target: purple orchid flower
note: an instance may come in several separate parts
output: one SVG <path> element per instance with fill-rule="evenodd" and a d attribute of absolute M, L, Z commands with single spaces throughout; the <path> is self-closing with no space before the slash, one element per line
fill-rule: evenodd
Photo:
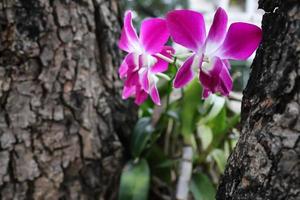
<path fill-rule="evenodd" d="M 119 69 L 119 74 L 121 78 L 126 78 L 125 85 L 123 91 L 122 97 L 126 99 L 132 96 L 136 96 L 135 103 L 139 105 L 145 101 L 149 94 L 154 104 L 160 105 L 160 99 L 157 87 L 157 83 L 158 79 L 157 74 L 164 72 L 168 69 L 168 63 L 160 57 L 169 58 L 171 57 L 170 53 L 173 52 L 172 48 L 164 46 L 168 39 L 169 35 L 166 20 L 158 18 L 153 18 L 144 20 L 141 25 L 140 35 L 138 36 L 132 24 L 132 12 L 128 10 L 125 14 L 124 23 L 119 44 L 119 48 L 127 52 L 128 54 L 123 61 Z"/>
<path fill-rule="evenodd" d="M 262 32 L 260 28 L 254 25 L 240 22 L 231 24 L 227 31 L 227 26 L 228 18 L 226 12 L 220 7 L 215 14 L 213 22 L 207 37 L 206 34 L 204 19 L 201 13 L 189 10 L 178 10 L 172 11 L 167 14 L 167 23 L 171 36 L 175 42 L 189 49 L 194 53 L 185 61 L 178 71 L 173 84 L 175 88 L 180 88 L 184 86 L 192 80 L 194 76 L 194 67 L 200 69 L 199 78 L 203 86 L 203 98 L 207 98 L 212 93 L 220 92 L 222 95 L 227 96 L 232 89 L 233 83 L 229 72 L 230 66 L 229 59 L 238 60 L 246 60 L 257 48 L 261 40 Z"/>

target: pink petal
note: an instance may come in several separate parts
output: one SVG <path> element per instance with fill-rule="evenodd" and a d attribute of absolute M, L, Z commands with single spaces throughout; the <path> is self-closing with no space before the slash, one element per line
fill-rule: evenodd
<path fill-rule="evenodd" d="M 131 87 L 124 86 L 122 93 L 122 98 L 125 99 L 126 99 L 134 95 L 136 90 L 135 86 L 129 86 Z"/>
<path fill-rule="evenodd" d="M 148 94 L 143 90 L 139 87 L 137 87 L 136 90 L 136 95 L 135 102 L 137 105 L 141 105 L 145 100 L 146 102 L 146 100 L 148 96 Z"/>
<path fill-rule="evenodd" d="M 219 85 L 220 79 L 219 75 L 223 67 L 223 65 L 222 61 L 218 58 L 219 59 L 214 59 L 212 62 L 212 66 L 210 71 L 206 71 L 203 69 L 200 70 L 199 77 L 200 81 L 204 87 L 205 88 L 211 92 L 213 93 L 217 92 L 217 89 Z"/>
<path fill-rule="evenodd" d="M 140 78 L 141 85 L 143 90 L 148 91 L 149 89 L 149 81 L 148 74 L 148 70 L 145 69 L 140 76 L 141 80 Z"/>
<path fill-rule="evenodd" d="M 203 88 L 202 97 L 204 99 L 208 98 L 210 96 L 211 92 L 211 91 L 205 88 Z"/>
<path fill-rule="evenodd" d="M 223 96 L 227 96 L 230 92 L 231 91 L 233 86 L 233 82 L 227 67 L 226 68 L 224 67 L 221 72 L 220 75 L 220 85 L 219 89 L 218 89 Z"/>
<path fill-rule="evenodd" d="M 129 56 L 127 55 L 122 62 L 120 66 L 118 71 L 119 73 L 120 78 L 122 78 L 126 77 L 128 68 L 128 66 L 126 62 L 126 58 Z"/>
<path fill-rule="evenodd" d="M 228 18 L 226 12 L 222 8 L 218 8 L 218 9 L 215 14 L 211 28 L 210 28 L 208 36 L 206 40 L 206 52 L 209 54 L 216 50 L 222 43 L 223 42 L 226 35 L 227 24 Z"/>
<path fill-rule="evenodd" d="M 231 69 L 231 65 L 229 61 L 230 60 L 224 59 L 221 61 L 224 63 L 228 70 Z"/>
<path fill-rule="evenodd" d="M 140 38 L 141 43 L 144 49 L 150 54 L 152 54 L 160 52 L 167 41 L 169 37 L 169 33 L 166 22 L 164 19 L 154 18 L 152 19 L 147 19 L 143 21 L 141 25 Z"/>
<path fill-rule="evenodd" d="M 128 87 L 134 86 L 138 84 L 139 84 L 139 76 L 138 71 L 137 71 L 127 74 L 127 78 L 125 82 L 125 86 Z"/>
<path fill-rule="evenodd" d="M 174 82 L 173 84 L 174 88 L 181 88 L 191 81 L 192 80 L 194 76 L 194 72 L 192 68 L 192 65 L 194 61 L 194 56 L 190 56 L 179 69 L 175 77 Z"/>
<path fill-rule="evenodd" d="M 134 54 L 133 53 L 129 53 L 124 59 L 121 65 L 120 64 L 119 72 L 120 78 L 124 78 L 126 77 L 128 72 L 132 69 L 136 67 L 135 64 L 134 58 Z"/>
<path fill-rule="evenodd" d="M 125 14 L 124 21 L 124 25 L 121 33 L 121 37 L 118 46 L 119 44 L 119 48 L 127 52 L 131 52 L 135 50 L 134 49 L 139 42 L 138 37 L 134 28 L 132 24 L 132 13 L 131 11 L 127 11 Z"/>
<path fill-rule="evenodd" d="M 260 28 L 254 25 L 246 23 L 242 23 L 241 22 L 237 23 L 234 23 L 230 26 L 224 42 L 218 51 L 217 55 L 223 59 L 227 59 L 244 60 L 248 58 L 257 48 L 261 40 L 262 36 L 262 32 Z"/>
<path fill-rule="evenodd" d="M 168 69 L 169 63 L 156 56 L 155 56 L 157 60 L 157 61 L 151 68 L 151 72 L 154 73 L 160 73 L 166 71 Z"/>
<path fill-rule="evenodd" d="M 169 65 L 169 63 L 156 56 L 154 56 L 157 60 L 157 61 L 151 68 L 151 72 L 154 73 L 161 73 L 167 70 Z M 172 54 L 176 53 L 175 52 L 173 48 L 168 46 L 165 46 L 161 52 L 159 53 L 169 58 L 172 58 Z"/>
<path fill-rule="evenodd" d="M 161 105 L 159 94 L 157 88 L 155 84 L 154 83 L 150 90 L 150 96 L 153 102 L 157 105 Z"/>
<path fill-rule="evenodd" d="M 175 42 L 188 48 L 194 51 L 196 51 L 200 48 L 201 48 L 204 43 L 206 35 L 204 18 L 203 18 L 202 14 L 194 11 L 188 10 L 174 10 L 176 11 L 172 11 L 167 14 L 167 23 L 170 33 L 170 34 Z"/>
<path fill-rule="evenodd" d="M 173 47 L 169 46 L 164 46 L 161 52 L 161 54 L 162 54 L 170 58 L 172 58 L 172 55 L 175 54 L 175 49 Z"/>

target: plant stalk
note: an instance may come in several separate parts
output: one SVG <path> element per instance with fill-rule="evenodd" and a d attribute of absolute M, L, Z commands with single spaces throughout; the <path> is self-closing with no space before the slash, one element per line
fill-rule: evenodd
<path fill-rule="evenodd" d="M 192 166 L 193 150 L 191 146 L 187 146 L 183 147 L 183 153 L 181 163 L 180 171 L 180 175 L 178 179 L 176 191 L 176 199 L 179 200 L 187 200 L 189 191 L 189 183 L 191 178 L 192 172 Z"/>

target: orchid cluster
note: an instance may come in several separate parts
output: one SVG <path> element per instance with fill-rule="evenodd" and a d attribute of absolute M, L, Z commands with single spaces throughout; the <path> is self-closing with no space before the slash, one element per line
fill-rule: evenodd
<path fill-rule="evenodd" d="M 149 95 L 155 104 L 160 105 L 160 98 L 157 85 L 160 75 L 164 72 L 168 70 L 169 63 L 174 63 L 175 59 L 175 52 L 173 48 L 166 45 L 170 37 L 174 42 L 183 46 L 190 50 L 189 56 L 182 64 L 179 68 L 174 79 L 173 84 L 173 88 L 181 88 L 188 84 L 194 77 L 197 73 L 203 88 L 202 98 L 206 98 L 213 93 L 219 93 L 225 97 L 232 91 L 233 82 L 229 72 L 230 68 L 230 64 L 229 60 L 247 60 L 257 48 L 261 40 L 262 32 L 260 28 L 254 25 L 242 22 L 232 23 L 227 30 L 228 17 L 226 13 L 221 7 L 216 12 L 208 34 L 206 34 L 206 29 L 204 19 L 201 13 L 190 10 L 175 10 L 168 13 L 165 19 L 157 18 L 152 18 L 142 21 L 139 36 L 137 34 L 132 24 L 132 12 L 128 10 L 125 14 L 124 23 L 118 47 L 128 53 L 124 59 L 119 69 L 119 75 L 125 82 L 122 97 L 126 99 L 135 95 L 135 103 L 139 105 L 143 103 Z"/>

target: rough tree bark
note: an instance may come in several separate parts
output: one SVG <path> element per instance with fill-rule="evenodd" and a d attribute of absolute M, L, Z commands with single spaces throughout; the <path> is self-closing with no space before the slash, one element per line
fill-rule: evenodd
<path fill-rule="evenodd" d="M 260 0 L 259 4 L 266 12 L 263 18 L 262 26 L 263 28 L 263 40 L 253 64 L 250 79 L 244 93 L 242 109 L 242 132 L 238 143 L 233 153 L 230 157 L 223 177 L 218 190 L 217 199 L 244 200 L 300 200 L 300 4 L 299 0 Z"/>
<path fill-rule="evenodd" d="M 120 31 L 120 24 L 121 20 L 119 0 L 0 0 L 0 199 L 106 199 L 116 199 L 118 177 L 126 152 L 124 148 L 128 134 L 131 129 L 132 120 L 135 120 L 135 112 L 129 108 L 129 104 L 120 99 L 120 88 L 121 84 L 116 73 L 121 57 L 116 44 Z"/>

